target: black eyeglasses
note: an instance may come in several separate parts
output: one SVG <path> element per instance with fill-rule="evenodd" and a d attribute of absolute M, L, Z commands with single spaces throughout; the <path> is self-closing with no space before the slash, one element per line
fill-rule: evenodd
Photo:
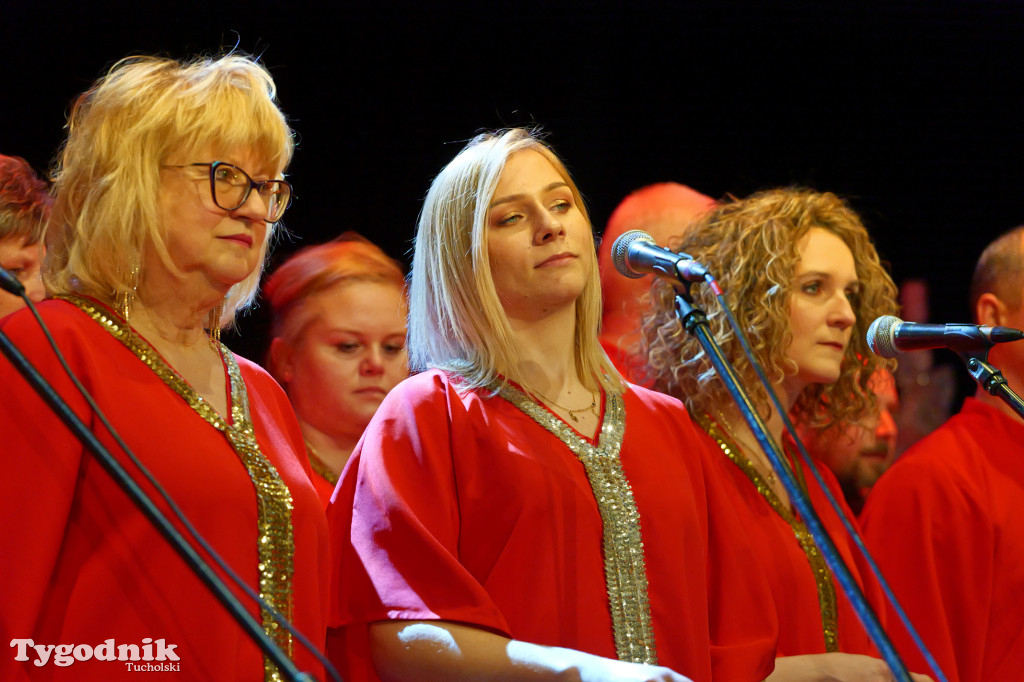
<path fill-rule="evenodd" d="M 267 213 L 265 220 L 272 223 L 279 221 L 292 201 L 292 187 L 287 181 L 279 180 L 255 181 L 241 168 L 225 162 L 216 161 L 211 163 L 196 163 L 164 166 L 170 168 L 182 168 L 202 166 L 209 167 L 209 176 L 211 193 L 215 206 L 227 211 L 234 211 L 241 207 L 248 199 L 254 188 L 267 206 Z"/>

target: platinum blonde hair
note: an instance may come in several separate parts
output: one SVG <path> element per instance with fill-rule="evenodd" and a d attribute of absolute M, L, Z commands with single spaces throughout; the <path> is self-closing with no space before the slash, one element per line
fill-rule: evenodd
<path fill-rule="evenodd" d="M 478 135 L 436 176 L 428 192 L 418 222 L 411 277 L 408 344 L 411 369 L 418 370 L 433 367 L 460 374 L 469 387 L 493 387 L 498 381 L 524 382 L 517 370 L 520 355 L 507 317 L 499 301 L 490 269 L 488 250 L 488 208 L 507 160 L 518 151 L 532 150 L 542 154 L 565 180 L 581 213 L 590 224 L 581 194 L 560 159 L 533 131 L 519 128 Z M 622 392 L 622 380 L 601 348 L 597 337 L 601 315 L 601 291 L 596 265 L 596 249 L 588 250 L 589 274 L 583 291 L 576 302 L 575 329 L 576 370 L 581 381 L 593 391 L 600 384 L 614 393 Z"/>

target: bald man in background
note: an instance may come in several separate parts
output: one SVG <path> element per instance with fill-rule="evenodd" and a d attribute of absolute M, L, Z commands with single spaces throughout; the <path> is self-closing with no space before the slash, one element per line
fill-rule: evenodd
<path fill-rule="evenodd" d="M 1024 421 L 999 399 L 980 389 L 973 399 L 968 398 L 960 412 L 907 451 L 875 485 L 861 518 L 868 545 L 921 636 L 951 682 L 1024 681 Z M 995 240 L 980 257 L 971 286 L 971 306 L 977 324 L 1024 328 L 1024 225 Z M 993 346 L 988 357 L 1018 393 L 1024 393 L 1024 341 Z M 889 617 L 893 638 L 911 669 L 926 670 L 920 655 L 893 616 Z"/>
<path fill-rule="evenodd" d="M 669 247 L 672 237 L 679 237 L 694 218 L 712 208 L 716 201 L 682 184 L 671 182 L 664 182 L 646 186 L 633 192 L 622 201 L 609 218 L 598 253 L 598 260 L 603 301 L 603 310 L 600 342 L 614 365 L 629 380 L 639 384 L 646 384 L 644 369 L 647 359 L 639 355 L 641 321 L 649 301 L 650 278 L 627 278 L 616 271 L 612 262 L 611 247 L 620 235 L 631 230 L 641 230 L 651 235 L 659 246 Z"/>

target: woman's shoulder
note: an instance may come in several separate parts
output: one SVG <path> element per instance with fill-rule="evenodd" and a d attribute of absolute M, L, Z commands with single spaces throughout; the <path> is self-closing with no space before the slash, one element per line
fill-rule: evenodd
<path fill-rule="evenodd" d="M 672 396 L 628 382 L 622 396 L 629 407 L 630 403 L 637 404 L 651 410 L 668 413 L 678 414 L 680 412 L 686 413 L 686 408 L 680 400 Z"/>
<path fill-rule="evenodd" d="M 443 400 L 448 401 L 455 400 L 464 401 L 470 396 L 479 393 L 479 389 L 472 388 L 461 376 L 456 373 L 434 368 L 430 368 L 413 374 L 401 382 L 390 391 L 386 399 L 400 400 L 404 403 Z"/>
<path fill-rule="evenodd" d="M 78 358 L 90 357 L 99 362 L 111 362 L 112 347 L 121 345 L 104 327 L 102 318 L 109 315 L 112 320 L 118 321 L 106 308 L 99 305 L 90 313 L 65 300 L 49 299 L 36 304 L 39 315 L 51 337 L 69 362 L 75 363 Z M 53 359 L 53 354 L 44 330 L 29 309 L 24 308 L 0 319 L 0 330 L 31 359 Z"/>
<path fill-rule="evenodd" d="M 35 304 L 37 311 L 52 334 L 71 328 L 77 330 L 82 328 L 84 322 L 88 321 L 88 316 L 76 306 L 67 301 L 60 299 L 49 299 Z M 28 308 L 23 308 L 0 319 L 0 328 L 9 336 L 28 334 L 42 334 L 37 320 Z"/>
<path fill-rule="evenodd" d="M 678 440 L 685 440 L 692 445 L 702 443 L 700 437 L 703 433 L 694 421 L 683 403 L 675 397 L 636 385 L 628 384 L 623 395 L 623 399 L 626 412 L 627 427 L 634 431 L 645 430 Z"/>
<path fill-rule="evenodd" d="M 377 411 L 375 417 L 392 419 L 406 417 L 428 410 L 440 410 L 457 395 L 452 377 L 440 370 L 429 369 L 410 376 L 399 383 L 388 392 Z"/>
<path fill-rule="evenodd" d="M 247 384 L 251 381 L 279 387 L 276 381 L 270 373 L 263 367 L 257 363 L 236 353 L 229 351 L 243 376 Z"/>

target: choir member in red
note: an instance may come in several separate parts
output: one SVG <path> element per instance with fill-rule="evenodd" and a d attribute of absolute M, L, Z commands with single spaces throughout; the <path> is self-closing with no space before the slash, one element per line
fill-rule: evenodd
<path fill-rule="evenodd" d="M 612 248 L 617 238 L 629 230 L 641 230 L 651 235 L 657 244 L 666 246 L 672 238 L 680 236 L 688 225 L 699 215 L 711 209 L 715 204 L 714 200 L 684 185 L 673 182 L 662 182 L 641 188 L 627 195 L 613 212 L 606 226 L 598 252 L 598 259 L 603 303 L 600 339 L 602 346 L 617 369 L 629 380 L 639 383 L 645 383 L 646 358 L 641 353 L 642 340 L 640 329 L 644 313 L 650 302 L 648 280 L 640 278 L 627 278 L 618 273 L 612 261 Z"/>
<path fill-rule="evenodd" d="M 771 608 L 766 584 L 744 579 L 753 558 L 732 545 L 742 532 L 718 481 L 707 474 L 706 454 L 680 401 L 622 382 L 596 339 L 602 305 L 591 226 L 578 189 L 553 151 L 527 130 L 515 129 L 475 137 L 436 177 L 427 195 L 418 226 L 410 292 L 409 363 L 424 371 L 400 384 L 384 399 L 348 464 L 328 512 L 335 566 L 329 655 L 346 667 L 352 680 L 700 680 L 761 681 L 772 671 L 775 629 L 769 619 L 749 616 Z"/>
<path fill-rule="evenodd" d="M 292 194 L 282 175 L 293 153 L 293 135 L 275 101 L 275 86 L 269 72 L 249 58 L 236 54 L 184 63 L 165 58 L 135 57 L 122 60 L 74 103 L 55 179 L 55 201 L 47 238 L 46 286 L 55 296 L 38 307 L 71 368 L 140 461 L 241 579 L 320 646 L 326 631 L 326 521 L 308 472 L 301 431 L 284 393 L 263 369 L 233 354 L 219 342 L 219 330 L 253 299 L 270 237 Z M 0 679 L 133 680 L 149 668 L 130 660 L 132 649 L 146 651 L 188 680 L 279 680 L 281 675 L 114 482 L 5 361 L 0 361 L 0 430 L 6 471 L 0 503 L 4 551 L 0 553 L 0 631 L 5 641 L 35 642 L 0 658 Z M 26 309 L 5 318 L 2 328 L 137 480 L 143 479 L 65 375 L 32 315 Z M 253 619 L 305 670 L 317 671 L 317 660 L 259 606 L 243 598 Z M 52 657 L 71 644 L 78 653 L 67 665 Z M 150 482 L 140 484 L 168 512 Z"/>
<path fill-rule="evenodd" d="M 802 422 L 853 421 L 874 407 L 868 381 L 875 368 L 886 363 L 867 352 L 864 330 L 876 316 L 895 311 L 895 289 L 857 215 L 836 195 L 799 189 L 777 189 L 724 203 L 691 226 L 673 247 L 694 257 L 716 276 L 731 307 L 782 402 Z M 779 481 L 696 339 L 682 329 L 674 310 L 675 289 L 663 279 L 651 288 L 657 312 L 644 322 L 650 365 L 657 378 L 656 388 L 682 399 L 703 429 L 700 437 L 731 484 L 731 493 L 757 554 L 757 564 L 771 583 L 779 627 L 778 661 L 771 680 L 837 680 L 892 679 L 886 665 L 876 657 L 874 648 Z M 782 443 L 783 423 L 760 385 L 709 286 L 692 287 L 696 303 L 708 313 L 711 331 L 749 392 L 775 441 Z M 811 475 L 787 447 L 794 470 L 845 560 L 877 608 L 881 604 L 877 585 L 859 561 L 840 521 Z M 842 501 L 840 490 L 829 470 L 819 467 L 833 494 Z"/>
<path fill-rule="evenodd" d="M 45 182 L 38 178 L 27 162 L 19 157 L 0 155 L 0 266 L 20 281 L 30 299 L 34 302 L 42 301 L 44 290 L 41 274 L 41 260 L 44 252 L 42 238 L 52 202 Z M 0 289 L 0 318 L 24 306 L 23 299 Z"/>
<path fill-rule="evenodd" d="M 846 502 L 854 514 L 859 514 L 872 487 L 895 459 L 898 431 L 894 415 L 900 407 L 894 375 L 888 369 L 878 368 L 870 379 L 869 387 L 875 396 L 875 409 L 854 423 L 837 423 L 815 428 L 803 423 L 798 426 L 799 435 L 811 456 L 819 460 L 833 472 L 843 492 Z"/>
<path fill-rule="evenodd" d="M 899 599 L 950 682 L 1024 679 L 1024 535 L 1019 528 L 1024 515 L 1024 424 L 1016 413 L 999 399 L 979 388 L 974 398 L 968 398 L 960 412 L 908 450 L 879 481 L 869 497 L 862 519 L 868 544 Z M 975 270 L 970 296 L 975 321 L 982 325 L 1024 328 L 1024 227 L 1018 227 L 994 241 L 983 253 Z M 989 351 L 988 362 L 998 368 L 1016 393 L 1024 393 L 1024 349 L 1019 342 L 996 345 Z M 910 662 L 923 660 L 901 628 L 894 631 L 897 645 Z"/>
<path fill-rule="evenodd" d="M 355 233 L 347 233 L 335 241 L 302 249 L 279 267 L 263 287 L 273 313 L 273 337 L 268 358 L 268 369 L 285 389 L 298 416 L 318 493 L 326 507 L 345 463 L 384 396 L 408 374 L 405 346 L 406 326 L 405 280 L 401 267 L 376 246 Z"/>

